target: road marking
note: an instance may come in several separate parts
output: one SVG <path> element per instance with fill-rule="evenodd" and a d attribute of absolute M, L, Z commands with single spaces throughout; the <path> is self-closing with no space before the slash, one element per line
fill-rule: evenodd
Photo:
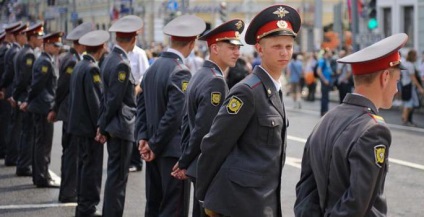
<path fill-rule="evenodd" d="M 389 158 L 389 162 L 392 163 L 408 167 L 421 170 L 424 170 L 424 165 L 414 163 L 401 160 L 393 158 Z M 293 166 L 300 169 L 300 165 L 301 159 L 298 158 L 286 157 L 286 164 Z M 295 141 L 301 143 L 306 143 L 307 139 L 302 138 L 288 135 L 287 138 L 290 140 Z"/>
<path fill-rule="evenodd" d="M 46 208 L 65 207 L 76 207 L 77 205 L 77 203 L 52 203 L 50 204 L 31 204 L 13 205 L 2 205 L 0 206 L 0 210 L 21 209 L 31 209 L 42 208 Z"/>

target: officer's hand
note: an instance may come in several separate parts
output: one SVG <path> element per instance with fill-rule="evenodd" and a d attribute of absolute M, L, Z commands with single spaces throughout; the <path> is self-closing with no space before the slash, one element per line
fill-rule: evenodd
<path fill-rule="evenodd" d="M 102 144 L 103 144 L 107 141 L 107 137 L 106 136 L 101 134 L 100 131 L 100 130 L 98 127 L 97 130 L 95 140 L 96 141 Z"/>
<path fill-rule="evenodd" d="M 209 209 L 205 208 L 204 210 L 206 215 L 210 217 L 218 217 L 221 215 L 217 215 L 219 214 Z"/>
<path fill-rule="evenodd" d="M 138 96 L 142 91 L 142 89 L 140 85 L 137 85 L 135 88 L 135 95 Z"/>
<path fill-rule="evenodd" d="M 56 121 L 56 112 L 52 111 L 51 110 L 48 114 L 47 118 L 48 122 L 52 123 Z"/>
<path fill-rule="evenodd" d="M 20 110 L 24 111 L 25 113 L 27 111 L 28 103 L 27 102 L 23 102 L 20 106 Z"/>
<path fill-rule="evenodd" d="M 153 151 L 150 149 L 149 145 L 146 140 L 146 143 L 142 145 L 144 146 L 142 147 L 141 148 L 140 153 L 143 159 L 147 162 L 153 161 L 155 159 L 155 155 Z"/>
<path fill-rule="evenodd" d="M 2 91 L 0 91 L 0 100 L 4 99 L 4 92 Z"/>
<path fill-rule="evenodd" d="M 13 98 L 14 97 L 9 97 L 8 100 L 11 105 L 12 108 L 16 108 L 17 103 L 16 102 Z"/>

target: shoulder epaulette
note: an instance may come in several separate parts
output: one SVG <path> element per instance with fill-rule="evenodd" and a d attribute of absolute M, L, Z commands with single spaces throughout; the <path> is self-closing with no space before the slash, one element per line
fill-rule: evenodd
<path fill-rule="evenodd" d="M 257 75 L 253 74 L 251 74 L 253 75 L 248 78 L 244 80 L 244 83 L 248 86 L 253 89 L 254 88 L 261 83 L 261 81 Z"/>
<path fill-rule="evenodd" d="M 223 78 L 223 76 L 218 70 L 214 68 L 210 68 L 211 71 L 214 76 L 215 77 L 219 77 Z"/>
<path fill-rule="evenodd" d="M 385 121 L 383 117 L 373 114 L 369 113 L 370 117 L 375 121 L 375 123 L 381 124 L 385 124 Z"/>

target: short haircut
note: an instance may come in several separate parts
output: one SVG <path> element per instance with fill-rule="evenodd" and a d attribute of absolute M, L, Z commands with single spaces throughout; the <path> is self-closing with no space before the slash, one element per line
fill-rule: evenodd
<path fill-rule="evenodd" d="M 195 40 L 186 41 L 172 40 L 170 41 L 171 47 L 176 47 L 181 48 L 186 46 L 191 42 Z"/>
<path fill-rule="evenodd" d="M 116 41 L 119 42 L 124 43 L 128 43 L 132 41 L 134 37 L 116 37 Z"/>
<path fill-rule="evenodd" d="M 104 45 L 102 44 L 103 45 L 95 46 L 86 46 L 86 52 L 90 54 L 93 54 L 97 52 L 102 49 L 103 49 Z"/>

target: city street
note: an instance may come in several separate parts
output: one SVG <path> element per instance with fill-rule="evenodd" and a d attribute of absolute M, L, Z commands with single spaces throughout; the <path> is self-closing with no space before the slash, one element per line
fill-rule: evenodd
<path fill-rule="evenodd" d="M 424 153 L 423 128 L 415 128 L 400 126 L 400 111 L 396 109 L 385 111 L 381 114 L 386 120 L 392 132 L 392 144 L 390 150 L 390 168 L 386 180 L 386 192 L 389 210 L 388 216 L 396 217 L 409 216 L 422 216 L 422 211 L 424 204 L 424 159 L 421 155 Z M 15 167 L 4 167 L 4 160 L 0 160 L 0 216 L 8 217 L 49 216 L 68 217 L 73 216 L 76 203 L 63 204 L 58 203 L 58 189 L 43 189 L 35 188 L 30 178 L 15 177 Z M 305 141 L 319 119 L 319 100 L 312 102 L 302 102 L 302 109 L 293 109 L 293 103 L 290 97 L 285 97 L 287 112 L 290 122 L 288 133 L 287 160 L 282 174 L 282 203 L 284 216 L 293 216 L 292 208 L 295 200 L 295 185 L 299 178 L 302 153 Z M 144 216 L 145 201 L 144 196 L 144 171 L 140 173 L 130 173 L 128 185 L 124 216 Z M 61 150 L 60 141 L 61 123 L 55 123 L 55 130 L 51 164 L 50 169 L 56 174 L 60 175 L 60 162 Z M 419 127 L 424 125 L 424 116 L 421 112 L 414 117 Z M 106 177 L 106 162 L 104 166 L 103 181 Z M 330 107 L 335 107 L 336 103 L 332 102 Z M 105 162 L 107 157 L 105 148 Z M 101 209 L 101 202 L 98 209 Z"/>

